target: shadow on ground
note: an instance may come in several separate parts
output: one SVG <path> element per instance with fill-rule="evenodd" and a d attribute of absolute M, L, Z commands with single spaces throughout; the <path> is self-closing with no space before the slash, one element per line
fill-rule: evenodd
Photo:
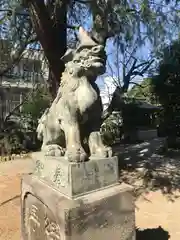
<path fill-rule="evenodd" d="M 136 231 L 136 240 L 154 240 L 152 239 L 157 240 L 168 240 L 170 237 L 169 233 L 161 227 L 157 227 L 159 228 L 146 229 L 142 230 L 138 229 Z"/>
<path fill-rule="evenodd" d="M 127 145 L 113 146 L 113 150 L 119 159 L 120 181 L 125 182 L 133 186 L 134 186 L 137 196 L 145 192 L 151 191 L 160 190 L 169 197 L 169 199 L 173 201 L 175 198 L 179 197 L 177 193 L 180 189 L 180 151 L 174 151 L 169 153 L 165 155 L 160 155 L 159 150 L 164 144 L 165 139 L 153 139 L 153 140 L 137 144 Z"/>

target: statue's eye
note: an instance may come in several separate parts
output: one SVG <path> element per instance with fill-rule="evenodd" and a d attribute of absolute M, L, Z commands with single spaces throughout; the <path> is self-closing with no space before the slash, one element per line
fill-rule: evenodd
<path fill-rule="evenodd" d="M 82 51 L 83 54 L 90 52 L 88 51 L 90 50 L 86 48 L 85 47 Z"/>
<path fill-rule="evenodd" d="M 97 53 L 101 51 L 102 50 L 101 46 L 96 46 L 92 48 L 92 52 L 95 53 Z"/>
<path fill-rule="evenodd" d="M 81 61 L 76 59 L 72 61 L 74 62 L 72 63 L 79 63 Z"/>
<path fill-rule="evenodd" d="M 94 52 L 95 53 L 99 51 L 99 47 L 97 46 L 96 46 L 92 48 L 92 52 Z"/>
<path fill-rule="evenodd" d="M 88 68 L 92 67 L 91 66 L 91 64 L 90 63 L 86 63 L 85 67 Z"/>

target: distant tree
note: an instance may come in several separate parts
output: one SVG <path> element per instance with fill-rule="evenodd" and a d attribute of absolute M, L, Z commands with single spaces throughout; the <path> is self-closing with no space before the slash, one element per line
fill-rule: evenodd
<path fill-rule="evenodd" d="M 161 48 L 164 43 L 178 36 L 179 31 L 177 26 L 179 3 L 173 1 L 169 2 L 172 7 L 170 12 L 167 4 L 169 3 L 162 1 L 158 2 L 146 1 L 141 1 L 136 4 L 135 2 L 132 8 L 130 6 L 131 2 L 127 1 L 124 6 L 119 11 L 119 18 L 121 18 L 122 28 L 122 32 L 116 34 L 112 41 L 108 50 L 109 57 L 107 63 L 108 75 L 112 76 L 112 83 L 115 87 L 115 91 L 112 95 L 112 99 L 104 115 L 105 118 L 111 114 L 116 105 L 121 105 L 123 97 L 129 89 L 129 85 L 138 85 L 135 79 L 145 77 L 149 72 L 153 74 L 156 64 L 156 52 Z M 148 52 L 147 56 L 143 56 L 142 47 L 148 48 L 144 50 Z M 132 9 L 130 11 L 123 11 L 126 9 Z M 173 30 L 176 34 L 171 31 Z"/>
<path fill-rule="evenodd" d="M 176 146 L 176 140 L 180 135 L 180 78 L 180 40 L 173 42 L 162 50 L 161 54 L 159 55 L 160 59 L 160 63 L 158 71 L 158 75 L 152 79 L 153 89 L 158 98 L 158 99 L 161 104 L 163 108 L 162 121 L 163 126 L 164 124 L 164 130 L 167 137 L 167 142 L 169 147 Z"/>
<path fill-rule="evenodd" d="M 153 104 L 158 104 L 156 94 L 154 93 L 152 83 L 152 79 L 150 78 L 145 78 L 140 84 L 136 85 L 135 85 L 127 92 L 127 96 L 132 98 L 143 99 L 147 102 Z"/>
<path fill-rule="evenodd" d="M 19 60 L 24 51 L 29 45 L 34 44 L 37 40 L 36 34 L 35 34 L 29 17 L 26 11 L 20 5 L 19 1 L 12 1 L 1 0 L 0 3 L 0 50 L 1 48 L 0 55 L 0 76 L 2 76 L 12 69 Z M 7 45 L 3 45 L 3 39 L 5 44 Z"/>
<path fill-rule="evenodd" d="M 0 132 L 0 155 L 7 154 L 18 153 L 23 150 L 28 151 L 32 150 L 36 150 L 40 147 L 40 143 L 37 138 L 36 129 L 38 124 L 38 120 L 47 107 L 48 107 L 51 100 L 51 96 L 48 93 L 47 89 L 40 86 L 35 89 L 27 96 L 23 103 L 22 108 L 20 113 L 19 110 L 19 106 L 13 109 L 14 111 L 7 115 L 3 123 L 3 128 Z"/>
<path fill-rule="evenodd" d="M 45 110 L 49 105 L 49 104 L 52 100 L 50 94 L 49 96 L 47 89 L 44 87 L 40 86 L 34 90 L 29 96 L 26 102 L 23 104 L 21 112 L 23 115 L 30 116 L 33 120 L 37 122 L 37 121 L 42 115 Z"/>
<path fill-rule="evenodd" d="M 132 85 L 137 85 L 139 84 L 135 82 L 135 79 L 144 77 L 144 75 L 148 73 L 154 61 L 154 59 L 152 55 L 146 59 L 147 58 L 142 58 L 138 56 L 139 52 L 146 40 L 146 38 L 140 41 L 137 37 L 132 37 L 135 39 L 131 40 L 128 40 L 132 42 L 128 42 L 121 41 L 119 36 L 117 36 L 114 41 L 115 41 L 111 51 L 112 51 L 112 56 L 107 61 L 107 65 L 108 73 L 112 78 L 112 84 L 116 85 L 115 86 L 115 87 L 119 87 L 121 88 L 123 93 L 125 93 L 129 90 L 129 86 Z"/>

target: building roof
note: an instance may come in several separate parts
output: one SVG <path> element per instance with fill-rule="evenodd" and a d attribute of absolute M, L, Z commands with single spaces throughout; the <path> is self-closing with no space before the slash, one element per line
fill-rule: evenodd
<path fill-rule="evenodd" d="M 147 102 L 139 100 L 135 100 L 135 102 L 137 102 L 139 108 L 146 109 L 150 109 L 154 110 L 152 109 L 156 110 L 157 108 L 157 110 L 161 108 L 161 106 L 158 106 L 150 104 Z"/>

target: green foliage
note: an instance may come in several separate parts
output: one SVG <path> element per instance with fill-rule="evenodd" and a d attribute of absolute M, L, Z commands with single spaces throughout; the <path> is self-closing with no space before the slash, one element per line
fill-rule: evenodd
<path fill-rule="evenodd" d="M 169 9 L 168 3 L 161 0 L 157 2 L 148 0 L 132 1 L 120 1 L 114 0 L 108 1 L 104 0 L 100 1 L 70 1 L 72 0 L 66 1 L 68 8 L 67 26 L 74 24 L 75 26 L 84 25 L 87 21 L 87 19 L 96 21 L 95 25 L 101 28 L 106 23 L 101 20 L 107 18 L 108 26 L 108 31 L 107 36 L 111 37 L 117 35 L 118 35 L 121 43 L 121 50 L 125 49 L 127 47 L 127 43 L 131 45 L 135 41 L 142 46 L 147 38 L 154 46 L 158 46 L 166 38 L 170 38 L 178 28 L 180 15 L 179 14 L 179 4 L 173 0 L 171 3 L 171 12 Z M 17 33 L 19 29 L 24 35 L 23 29 L 26 29 L 32 24 L 28 14 L 28 8 L 25 8 L 25 5 L 22 5 L 22 1 L 14 0 L 4 0 L 0 2 L 0 10 L 4 9 L 8 10 L 3 12 L 2 17 L 9 15 L 8 22 L 4 26 L 4 33 L 10 33 L 7 29 L 10 26 L 12 31 L 12 25 L 18 29 L 14 28 L 19 40 L 20 34 Z M 55 24 L 57 19 L 61 19 L 59 15 L 62 11 L 55 11 L 62 5 L 62 1 L 52 0 L 54 1 L 47 1 L 46 9 L 54 22 Z M 74 35 L 73 27 L 69 28 L 71 37 Z"/>
<path fill-rule="evenodd" d="M 165 35 L 169 37 L 169 33 L 173 31 L 178 28 L 179 10 L 179 6 L 177 2 L 171 0 L 171 11 L 169 11 L 168 3 L 161 0 L 157 2 L 148 0 L 132 1 L 119 1 L 114 0 L 108 1 L 104 0 L 100 1 L 90 1 L 90 10 L 93 15 L 101 13 L 101 15 L 104 9 L 104 14 L 107 14 L 108 18 L 109 28 L 109 35 L 113 36 L 117 34 L 120 36 L 120 40 L 123 45 L 126 42 L 130 43 L 136 39 L 139 41 L 139 44 L 143 44 L 145 35 L 153 44 L 161 43 L 161 42 Z M 167 27 L 171 25 L 172 29 Z M 100 17 L 99 21 L 102 19 Z M 96 9 L 99 8 L 99 11 Z"/>
<path fill-rule="evenodd" d="M 179 5 L 174 2 L 171 2 L 171 11 L 169 10 L 169 6 L 163 1 L 154 1 L 142 0 L 140 1 L 128 1 L 124 2 L 118 1 L 111 1 L 112 5 L 115 4 L 113 8 L 109 8 L 109 13 L 112 17 L 113 21 L 110 21 L 110 25 L 111 33 L 114 37 L 114 43 L 109 45 L 108 54 L 108 72 L 113 78 L 113 84 L 117 86 L 122 87 L 124 91 L 127 91 L 129 87 L 129 83 L 137 76 L 143 77 L 146 73 L 150 71 L 154 63 L 152 62 L 155 58 L 155 53 L 162 45 L 166 41 L 178 37 L 179 28 L 177 20 L 180 17 L 179 12 Z M 147 47 L 147 50 L 142 48 Z"/>
<path fill-rule="evenodd" d="M 37 128 L 38 120 L 42 114 L 49 105 L 51 98 L 47 93 L 47 89 L 43 88 L 38 88 L 30 95 L 28 100 L 24 103 L 22 107 L 22 111 L 18 114 L 11 115 L 4 123 L 3 129 L 0 134 L 0 155 L 5 155 L 15 153 L 19 153 L 23 151 L 32 151 L 36 150 L 40 147 L 40 143 L 37 139 L 36 128 Z"/>
<path fill-rule="evenodd" d="M 27 116 L 31 116 L 32 119 L 37 121 L 38 118 L 40 118 L 44 111 L 49 105 L 51 100 L 52 100 L 49 94 L 48 93 L 48 89 L 44 88 L 39 88 L 41 89 L 36 89 L 29 97 L 28 101 L 26 101 L 23 105 L 22 110 L 22 114 Z"/>
<path fill-rule="evenodd" d="M 30 95 L 28 100 L 24 103 L 22 110 L 22 115 L 24 118 L 25 119 L 24 126 L 26 126 L 26 132 L 28 131 L 30 134 L 32 139 L 34 139 L 34 142 L 38 144 L 36 145 L 39 146 L 39 142 L 37 139 L 37 135 L 36 131 L 38 123 L 38 120 L 42 115 L 46 108 L 48 108 L 50 104 L 51 99 L 52 100 L 47 89 L 45 88 L 38 88 Z"/>
<path fill-rule="evenodd" d="M 27 123 L 29 119 L 24 119 L 24 117 L 16 115 L 12 115 L 8 118 L 7 118 L 3 124 L 3 128 L 0 133 L 0 155 L 8 155 L 14 153 L 19 153 L 23 150 L 25 150 L 25 146 L 23 146 L 24 141 L 25 141 L 28 136 L 28 134 Z M 30 140 L 33 141 L 33 139 Z"/>
<path fill-rule="evenodd" d="M 161 55 L 161 60 L 160 62 L 158 75 L 152 79 L 153 89 L 157 95 L 159 100 L 163 107 L 162 118 L 162 123 L 164 127 L 164 130 L 170 141 L 175 141 L 176 137 L 180 136 L 180 93 L 180 41 L 175 41 L 169 46 L 164 49 Z"/>
<path fill-rule="evenodd" d="M 142 101 L 140 101 L 134 98 L 127 97 L 122 99 L 121 98 L 121 102 L 118 108 L 118 102 L 116 102 L 116 110 L 119 111 L 118 114 L 112 114 L 105 120 L 103 125 L 102 126 L 102 131 L 104 142 L 107 144 L 113 144 L 116 140 L 118 137 L 120 140 L 127 141 L 131 141 L 129 137 L 136 133 L 137 128 L 138 129 L 142 129 L 144 130 L 149 129 L 153 129 L 157 127 L 158 120 L 156 116 L 160 110 L 156 109 L 151 106 L 147 106 L 146 102 Z M 123 104 L 122 102 L 123 99 Z M 141 106 L 143 105 L 144 107 Z"/>
<path fill-rule="evenodd" d="M 166 40 L 174 37 L 174 33 L 178 33 L 180 16 L 179 13 L 179 3 L 172 1 L 171 4 L 171 12 L 169 9 L 168 3 L 161 0 L 156 2 L 148 0 L 134 1 L 119 1 L 115 0 L 87 1 L 73 1 L 71 0 L 67 1 L 54 0 L 50 1 L 42 1 L 45 8 L 42 8 L 42 12 L 36 13 L 41 16 L 40 20 L 48 13 L 52 21 L 52 29 L 55 26 L 61 17 L 62 6 L 66 5 L 67 9 L 67 33 L 61 37 L 67 39 L 67 45 L 75 46 L 77 39 L 77 26 L 82 25 L 87 25 L 88 20 L 88 27 L 94 30 L 97 27 L 98 36 L 105 31 L 105 22 L 108 22 L 107 37 L 112 37 L 118 44 L 118 52 L 122 55 L 118 60 L 126 59 L 122 66 L 126 65 L 126 75 L 128 75 L 128 70 L 130 70 L 133 62 L 137 57 L 139 48 L 141 48 L 144 44 L 149 43 L 156 49 Z M 36 34 L 32 27 L 32 20 L 29 16 L 28 7 L 22 6 L 22 1 L 14 0 L 4 0 L 0 2 L 0 12 L 4 20 L 0 27 L 0 34 L 11 41 L 12 50 L 23 49 L 27 46 L 27 38 L 30 42 Z M 135 75 L 142 74 L 142 70 L 136 69 L 137 70 Z M 122 78 L 126 85 L 130 79 L 128 78 Z M 38 30 L 43 34 L 42 28 Z M 38 45 L 33 43 L 33 47 Z M 56 46 L 52 44 L 52 48 Z M 118 67 L 122 73 L 122 69 Z M 113 60 L 109 58 L 110 62 Z M 6 17 L 8 14 L 8 20 Z M 31 1 L 29 1 L 30 6 Z"/>
<path fill-rule="evenodd" d="M 156 95 L 155 95 L 153 90 L 152 83 L 151 85 L 152 79 L 150 78 L 145 78 L 139 85 L 135 85 L 129 90 L 127 94 L 129 98 L 143 99 L 147 102 L 153 104 L 157 103 Z"/>
<path fill-rule="evenodd" d="M 101 131 L 104 143 L 108 145 L 112 145 L 116 140 L 116 138 L 119 138 L 121 134 L 121 130 L 122 122 L 121 114 L 118 112 L 115 113 L 110 116 L 110 117 L 105 120 L 101 127 Z"/>

